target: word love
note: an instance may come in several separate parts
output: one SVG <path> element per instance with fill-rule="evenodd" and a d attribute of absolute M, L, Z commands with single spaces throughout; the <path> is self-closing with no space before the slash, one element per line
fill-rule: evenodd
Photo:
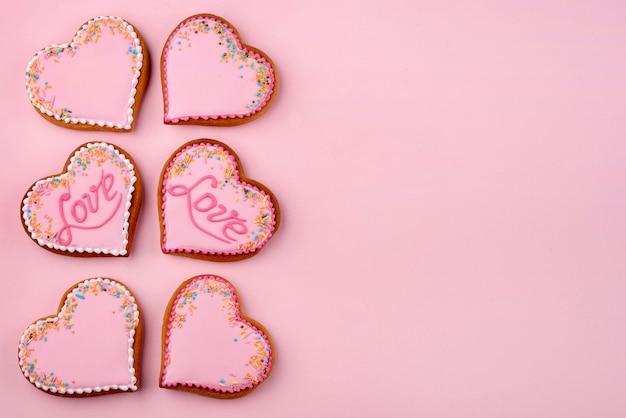
<path fill-rule="evenodd" d="M 228 210 L 223 204 L 219 203 L 216 197 L 208 190 L 213 189 L 217 189 L 217 181 L 215 177 L 211 175 L 206 175 L 189 187 L 182 185 L 174 185 L 170 187 L 168 191 L 170 195 L 177 197 L 186 196 L 188 215 L 193 225 L 199 230 L 215 239 L 225 243 L 229 243 L 237 241 L 231 234 L 243 235 L 247 233 L 248 229 L 245 223 L 247 221 L 239 218 L 239 213 L 235 210 Z M 214 224 L 218 228 L 211 228 Z"/>
<path fill-rule="evenodd" d="M 134 231 L 141 206 L 142 190 L 139 174 L 135 169 L 135 163 L 127 153 L 115 146 L 104 142 L 83 144 L 73 152 L 63 166 L 65 171 L 47 176 L 36 181 L 22 199 L 22 215 L 24 228 L 29 237 L 43 248 L 52 252 L 68 256 L 128 256 L 132 246 Z"/>
<path fill-rule="evenodd" d="M 61 218 L 62 226 L 58 232 L 58 240 L 61 245 L 67 246 L 72 243 L 72 229 L 97 229 L 108 223 L 114 216 L 120 207 L 122 200 L 122 194 L 114 189 L 115 177 L 111 174 L 105 174 L 102 169 L 99 182 L 89 187 L 87 193 L 83 193 L 77 198 L 73 197 L 71 191 L 61 194 L 58 201 L 60 218 Z"/>
<path fill-rule="evenodd" d="M 272 236 L 279 224 L 279 210 L 271 191 L 261 184 L 245 176 L 238 157 L 227 145 L 212 139 L 201 138 L 187 142 L 172 154 L 163 167 L 158 195 L 162 249 L 163 253 L 213 261 L 239 261 L 256 255 Z"/>

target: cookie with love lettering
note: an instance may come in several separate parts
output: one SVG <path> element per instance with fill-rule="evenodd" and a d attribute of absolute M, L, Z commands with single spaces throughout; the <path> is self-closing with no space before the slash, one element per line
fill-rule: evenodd
<path fill-rule="evenodd" d="M 49 45 L 37 52 L 29 62 L 26 71 L 26 88 L 29 99 L 39 114 L 54 124 L 71 129 L 128 132 L 132 131 L 148 80 L 150 69 L 148 50 L 141 35 L 133 25 L 118 17 L 104 16 L 91 19 L 82 25 L 69 43 Z"/>
<path fill-rule="evenodd" d="M 200 275 L 185 281 L 174 293 L 165 312 L 162 333 L 162 358 L 160 378 L 160 388 L 180 390 L 217 398 L 237 398 L 249 394 L 268 378 L 275 362 L 275 354 L 269 333 L 261 324 L 245 316 L 242 311 L 239 297 L 231 283 L 221 277 L 212 275 Z"/>
<path fill-rule="evenodd" d="M 42 318 L 30 324 L 20 338 L 18 349 L 18 364 L 26 379 L 38 389 L 53 395 L 72 397 L 82 397 L 136 391 L 140 384 L 140 362 L 142 338 L 142 322 L 137 301 L 128 288 L 120 282 L 106 278 L 92 278 L 76 284 L 63 294 L 56 314 Z"/>
<path fill-rule="evenodd" d="M 140 177 L 134 162 L 130 155 L 116 146 L 102 142 L 84 144 L 76 149 L 70 156 L 64 166 L 66 171 L 36 181 L 25 195 L 22 201 L 21 212 L 24 228 L 29 237 L 45 249 L 60 254 L 72 256 L 128 256 L 132 247 L 135 228 L 142 202 L 142 186 Z"/>
<path fill-rule="evenodd" d="M 164 123 L 169 124 L 191 124 L 217 126 L 232 126 L 249 122 L 259 117 L 267 111 L 274 101 L 278 87 L 278 78 L 273 62 L 265 53 L 258 49 L 243 43 L 235 27 L 221 17 L 209 14 L 198 14 L 183 20 L 171 33 L 163 48 L 161 59 L 161 76 L 164 101 Z"/>
<path fill-rule="evenodd" d="M 163 167 L 158 193 L 158 207 L 161 226 L 161 244 L 163 253 L 217 261 L 236 261 L 254 256 L 265 246 L 278 230 L 280 222 L 280 211 L 276 197 L 265 185 L 245 177 L 241 163 L 234 151 L 221 142 L 211 139 L 198 139 L 185 144 L 173 153 Z"/>

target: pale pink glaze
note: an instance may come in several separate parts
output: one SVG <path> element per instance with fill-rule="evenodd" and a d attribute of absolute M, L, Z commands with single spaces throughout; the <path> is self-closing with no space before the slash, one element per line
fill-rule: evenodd
<path fill-rule="evenodd" d="M 73 156 L 65 173 L 38 181 L 27 195 L 23 203 L 22 212 L 25 224 L 32 238 L 43 246 L 69 252 L 82 252 L 121 255 L 127 255 L 130 208 L 133 203 L 134 184 L 138 181 L 132 163 L 113 146 L 105 143 L 83 145 Z"/>
<path fill-rule="evenodd" d="M 234 118 L 250 116 L 262 109 L 270 98 L 274 88 L 274 72 L 270 63 L 260 55 L 242 47 L 241 42 L 230 27 L 216 18 L 204 16 L 191 18 L 181 23 L 168 40 L 163 51 L 163 67 L 165 114 L 165 121 L 175 123 L 180 120 Z"/>
<path fill-rule="evenodd" d="M 275 228 L 274 206 L 268 194 L 256 187 L 240 182 L 236 160 L 221 146 L 208 142 L 192 144 L 176 155 L 168 164 L 162 180 L 162 218 L 164 229 L 162 248 L 166 252 L 193 252 L 205 254 L 219 254 L 228 255 L 249 253 L 258 250 L 270 239 Z"/>
<path fill-rule="evenodd" d="M 26 71 L 26 87 L 32 104 L 42 112 L 66 123 L 105 126 L 111 128 L 129 130 L 134 117 L 132 107 L 144 58 L 138 37 L 132 26 L 117 17 L 100 17 L 87 22 L 77 33 L 71 44 L 48 46 L 38 52 L 31 60 Z"/>
<path fill-rule="evenodd" d="M 232 285 L 222 278 L 215 276 L 199 276 L 189 281 L 185 287 L 177 294 L 172 309 L 169 313 L 168 328 L 165 340 L 165 351 L 162 375 L 162 385 L 168 388 L 177 384 L 207 389 L 215 392 L 232 393 L 255 387 L 265 379 L 269 373 L 273 354 L 267 336 L 259 329 L 241 317 L 239 304 Z"/>
<path fill-rule="evenodd" d="M 39 320 L 28 327 L 22 336 L 19 346 L 19 364 L 25 376 L 40 389 L 57 393 L 78 394 L 113 390 L 132 391 L 137 390 L 134 360 L 134 340 L 139 321 L 139 312 L 133 296 L 124 286 L 110 279 L 90 279 L 80 283 L 67 295 L 64 305 L 58 315 Z"/>

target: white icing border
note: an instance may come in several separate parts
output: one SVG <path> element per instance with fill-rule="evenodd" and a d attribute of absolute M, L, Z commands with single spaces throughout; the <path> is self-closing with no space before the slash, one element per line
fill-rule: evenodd
<path fill-rule="evenodd" d="M 31 324 L 27 328 L 22 335 L 18 349 L 19 365 L 25 377 L 39 389 L 53 393 L 76 395 L 105 392 L 112 390 L 117 390 L 125 392 L 138 390 L 136 372 L 134 365 L 134 342 L 135 330 L 139 324 L 139 310 L 135 298 L 125 286 L 116 281 L 98 277 L 93 279 L 88 279 L 75 285 L 71 292 L 68 293 L 65 300 L 67 302 L 71 296 L 76 294 L 80 287 L 90 283 L 97 282 L 111 283 L 119 288 L 133 303 L 133 316 L 137 324 L 134 328 L 129 330 L 130 336 L 128 340 L 128 354 L 129 374 L 131 381 L 131 385 L 110 385 L 82 388 L 69 388 L 69 389 L 53 387 L 42 384 L 31 377 L 28 371 L 29 367 L 24 360 L 22 347 L 28 334 L 40 324 L 44 322 L 56 322 L 63 317 L 61 311 L 54 317 L 48 317 Z"/>
<path fill-rule="evenodd" d="M 121 18 L 113 16 L 101 16 L 92 19 L 85 23 L 76 33 L 71 43 L 49 45 L 37 52 L 29 62 L 26 69 L 25 82 L 28 95 L 32 105 L 37 108 L 40 112 L 65 123 L 80 124 L 124 130 L 131 130 L 133 119 L 133 106 L 135 102 L 136 89 L 143 65 L 144 61 L 144 56 L 142 52 L 141 43 L 132 25 Z M 79 35 L 92 23 L 102 19 L 114 19 L 121 22 L 123 27 L 130 35 L 133 39 L 137 53 L 137 61 L 136 70 L 132 82 L 127 110 L 127 124 L 116 124 L 112 122 L 102 121 L 98 121 L 90 119 L 71 117 L 61 118 L 61 116 L 47 109 L 42 105 L 36 103 L 35 97 L 30 88 L 28 74 L 34 61 L 39 58 L 42 54 L 54 48 L 65 48 L 74 46 Z"/>
<path fill-rule="evenodd" d="M 112 145 L 103 142 L 99 143 L 89 143 L 77 150 L 71 158 L 66 172 L 59 175 L 40 180 L 36 182 L 28 193 L 23 201 L 22 212 L 22 217 L 32 239 L 36 241 L 40 246 L 62 251 L 83 253 L 83 252 L 116 256 L 124 256 L 128 254 L 127 246 L 128 244 L 128 232 L 130 225 L 129 221 L 130 215 L 130 208 L 132 204 L 132 197 L 135 190 L 134 184 L 138 181 L 135 173 L 134 166 L 130 160 L 116 148 Z M 55 244 L 37 237 L 33 227 L 29 222 L 27 213 L 29 200 L 34 190 L 41 184 L 50 182 L 57 178 L 63 178 L 68 176 L 77 155 L 81 153 L 86 149 L 92 148 L 97 146 L 105 147 L 115 152 L 116 156 L 123 160 L 129 169 L 130 183 L 128 190 L 126 201 L 124 217 L 124 221 L 122 225 L 122 245 L 123 249 L 120 251 L 114 249 L 104 248 L 93 248 L 71 247 Z"/>

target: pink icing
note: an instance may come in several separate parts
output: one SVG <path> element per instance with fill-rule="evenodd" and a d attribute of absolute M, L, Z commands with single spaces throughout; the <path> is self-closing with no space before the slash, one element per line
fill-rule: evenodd
<path fill-rule="evenodd" d="M 207 175 L 200 179 L 190 187 L 181 184 L 170 187 L 168 191 L 171 196 L 186 196 L 189 220 L 191 221 L 195 228 L 203 232 L 212 238 L 225 243 L 235 242 L 237 240 L 231 236 L 231 233 L 242 235 L 248 232 L 245 219 L 240 219 L 237 211 L 233 210 L 228 210 L 223 204 L 219 203 L 215 195 L 211 193 L 211 189 L 217 189 L 217 180 L 211 175 Z M 202 194 L 196 193 L 196 190 L 200 190 Z"/>
<path fill-rule="evenodd" d="M 180 120 L 240 118 L 250 116 L 265 107 L 273 92 L 275 80 L 274 71 L 269 61 L 260 54 L 243 47 L 234 30 L 224 22 L 213 16 L 194 16 L 182 22 L 170 36 L 163 50 L 163 75 L 165 110 L 165 122 L 174 124 Z"/>
<path fill-rule="evenodd" d="M 58 242 L 62 245 L 67 246 L 72 244 L 73 236 L 72 229 L 87 230 L 102 228 L 109 223 L 119 209 L 123 196 L 119 191 L 115 191 L 111 197 L 111 187 L 115 186 L 114 181 L 115 177 L 109 173 L 105 175 L 103 169 L 99 183 L 89 186 L 87 193 L 74 192 L 74 197 L 70 191 L 63 193 L 59 198 L 59 215 L 63 226 L 58 231 Z M 68 217 L 66 213 L 66 202 L 70 202 L 70 216 Z M 100 209 L 105 207 L 98 202 L 112 202 L 107 209 Z M 103 199 L 99 199 L 100 191 L 102 191 Z M 98 220 L 88 222 L 94 218 Z M 67 189 L 70 190 L 69 184 Z"/>
<path fill-rule="evenodd" d="M 134 298 L 124 286 L 108 279 L 90 279 L 76 285 L 67 296 L 58 315 L 39 320 L 29 326 L 21 337 L 18 354 L 20 367 L 26 378 L 37 387 L 45 391 L 64 394 L 82 394 L 96 392 L 107 392 L 111 390 L 132 391 L 137 390 L 137 380 L 134 362 L 135 337 L 139 321 L 139 312 Z"/>
<path fill-rule="evenodd" d="M 267 377 L 270 370 L 273 354 L 268 338 L 260 329 L 241 317 L 240 307 L 233 287 L 224 279 L 214 276 L 199 276 L 190 280 L 177 294 L 169 315 L 161 382 L 163 387 L 173 387 L 177 385 L 191 386 L 219 393 L 234 393 L 255 387 Z"/>
<path fill-rule="evenodd" d="M 22 213 L 25 224 L 32 238 L 41 245 L 58 250 L 73 252 L 101 253 L 115 255 L 127 255 L 130 209 L 132 203 L 137 179 L 132 163 L 114 147 L 105 143 L 83 145 L 72 157 L 65 173 L 38 181 L 27 195 L 23 203 Z"/>
<path fill-rule="evenodd" d="M 144 62 L 144 57 L 139 38 L 131 25 L 121 19 L 113 17 L 98 17 L 83 25 L 70 44 L 48 46 L 41 50 L 31 59 L 26 70 L 26 88 L 32 104 L 42 112 L 60 121 L 73 124 L 92 125 L 114 129 L 130 130 L 134 118 L 132 106 L 135 102 L 136 88 Z"/>
<path fill-rule="evenodd" d="M 162 217 L 164 228 L 162 247 L 164 252 L 190 252 L 229 255 L 254 252 L 263 246 L 271 237 L 276 225 L 274 206 L 268 194 L 260 188 L 240 181 L 238 173 L 236 158 L 220 145 L 201 142 L 195 142 L 178 153 L 168 164 L 162 180 Z"/>

